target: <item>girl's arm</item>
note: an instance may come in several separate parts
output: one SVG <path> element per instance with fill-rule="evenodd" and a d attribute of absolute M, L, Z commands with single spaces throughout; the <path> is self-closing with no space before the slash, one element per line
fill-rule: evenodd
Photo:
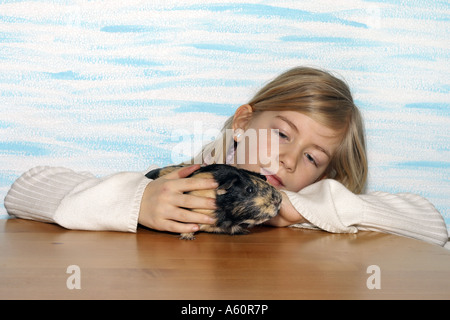
<path fill-rule="evenodd" d="M 217 183 L 212 179 L 190 179 L 186 177 L 201 166 L 191 166 L 176 171 L 159 179 L 154 180 L 148 179 L 142 172 L 124 172 L 115 174 L 102 178 L 98 178 L 89 173 L 77 172 L 65 168 L 39 167 L 34 168 L 25 173 L 15 181 L 5 199 L 5 206 L 9 214 L 20 218 L 59 224 L 65 228 L 83 230 L 136 232 L 138 223 L 157 230 L 177 232 L 192 232 L 198 230 L 198 224 L 213 224 L 215 220 L 205 215 L 187 210 L 196 208 L 209 209 L 215 209 L 215 200 L 211 199 L 184 194 L 184 192 L 195 190 L 217 188 Z M 146 172 L 155 168 L 149 168 Z"/>
<path fill-rule="evenodd" d="M 380 192 L 376 192 L 364 195 L 355 195 L 338 182 L 327 178 L 304 189 L 297 193 L 285 191 L 292 205 L 308 222 L 304 224 L 296 224 L 292 226 L 313 226 L 334 233 L 355 233 L 359 230 L 369 230 L 396 234 L 422 240 L 443 246 L 448 240 L 448 236 L 445 221 L 441 215 L 428 200 L 417 195 L 407 193 L 397 194 L 391 194 Z"/>
<path fill-rule="evenodd" d="M 4 203 L 8 213 L 20 218 L 52 223 L 56 223 L 68 229 L 91 230 L 103 230 L 135 232 L 137 228 L 141 199 L 146 187 L 152 180 L 146 178 L 142 172 L 126 172 L 114 174 L 103 178 L 98 178 L 89 173 L 73 171 L 65 168 L 45 167 L 36 167 L 26 172 L 14 182 L 5 199 Z"/>

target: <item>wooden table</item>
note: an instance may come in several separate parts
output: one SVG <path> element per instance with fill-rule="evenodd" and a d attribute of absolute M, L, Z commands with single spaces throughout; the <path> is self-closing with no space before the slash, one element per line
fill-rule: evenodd
<path fill-rule="evenodd" d="M 235 236 L 200 233 L 194 241 L 179 240 L 175 234 L 139 229 L 137 234 L 114 232 L 69 231 L 55 225 L 16 219 L 0 220 L 0 299 L 237 299 L 268 300 L 276 299 L 450 299 L 450 251 L 424 242 L 397 236 L 373 232 L 361 232 L 357 234 L 334 234 L 318 231 L 287 228 L 255 227 L 249 235 Z M 368 289 L 371 285 L 380 284 L 381 288 Z M 68 266 L 79 266 L 78 271 Z M 67 287 L 80 285 L 81 289 Z"/>

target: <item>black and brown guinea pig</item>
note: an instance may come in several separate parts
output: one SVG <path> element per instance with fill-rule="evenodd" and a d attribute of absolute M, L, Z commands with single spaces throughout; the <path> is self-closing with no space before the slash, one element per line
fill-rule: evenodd
<path fill-rule="evenodd" d="M 265 222 L 278 214 L 282 199 L 281 193 L 268 183 L 265 176 L 249 171 L 228 165 L 220 164 L 214 164 L 202 167 L 189 176 L 193 178 L 213 178 L 218 182 L 219 186 L 217 189 L 201 190 L 189 192 L 189 194 L 207 197 L 216 199 L 216 210 L 207 210 L 199 209 L 194 211 L 214 217 L 218 221 L 213 225 L 206 225 L 200 224 L 200 231 L 219 233 L 236 234 L 244 234 L 249 232 L 246 228 Z M 173 171 L 183 166 L 170 166 L 149 171 L 145 176 L 151 179 L 156 179 Z M 195 240 L 194 233 L 182 233 L 181 239 Z"/>

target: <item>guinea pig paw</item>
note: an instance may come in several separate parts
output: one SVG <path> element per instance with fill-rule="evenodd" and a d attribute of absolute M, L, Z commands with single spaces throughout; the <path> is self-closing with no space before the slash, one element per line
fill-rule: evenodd
<path fill-rule="evenodd" d="M 251 232 L 247 229 L 241 226 L 237 225 L 231 227 L 230 234 L 235 235 L 244 235 L 249 233 Z"/>
<path fill-rule="evenodd" d="M 181 233 L 180 238 L 182 240 L 195 240 L 195 238 L 194 233 Z"/>

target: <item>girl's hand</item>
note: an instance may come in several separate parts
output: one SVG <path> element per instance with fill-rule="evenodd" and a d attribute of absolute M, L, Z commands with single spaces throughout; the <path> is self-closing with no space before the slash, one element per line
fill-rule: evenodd
<path fill-rule="evenodd" d="M 282 202 L 280 210 L 278 215 L 266 222 L 265 224 L 278 227 L 285 227 L 294 224 L 300 223 L 304 223 L 308 222 L 295 208 L 290 201 L 288 197 L 285 193 L 281 191 L 282 197 Z"/>
<path fill-rule="evenodd" d="M 212 210 L 216 209 L 215 203 L 215 199 L 190 195 L 183 193 L 195 190 L 208 189 L 214 189 L 218 187 L 217 182 L 213 179 L 187 178 L 190 174 L 199 169 L 200 165 L 195 165 L 188 167 L 184 167 L 164 176 L 154 180 L 147 185 L 142 198 L 138 222 L 142 225 L 156 230 L 173 232 L 178 233 L 186 233 L 198 231 L 199 227 L 198 224 L 213 224 L 216 220 L 202 213 L 193 212 L 187 209 L 208 209 Z"/>

